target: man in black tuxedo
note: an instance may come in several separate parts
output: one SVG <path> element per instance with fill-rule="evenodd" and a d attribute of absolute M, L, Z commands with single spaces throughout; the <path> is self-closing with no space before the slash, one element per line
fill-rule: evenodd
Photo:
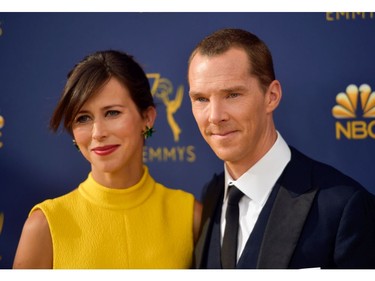
<path fill-rule="evenodd" d="M 375 268 L 375 199 L 359 183 L 330 166 L 311 159 L 287 144 L 275 127 L 273 113 L 280 103 L 282 92 L 280 83 L 275 77 L 271 53 L 268 48 L 257 36 L 241 29 L 222 29 L 201 40 L 189 58 L 188 77 L 193 114 L 203 137 L 220 159 L 224 161 L 224 172 L 214 176 L 204 189 L 203 201 L 204 205 L 200 237 L 195 250 L 195 268 L 295 268 Z M 238 219 L 224 218 L 228 208 L 232 214 L 239 214 L 239 227 L 234 226 L 228 233 L 235 233 L 234 238 L 226 238 L 225 226 Z M 232 190 L 240 194 L 238 203 L 228 203 L 228 195 Z M 233 207 L 239 206 L 239 211 L 232 211 Z"/>

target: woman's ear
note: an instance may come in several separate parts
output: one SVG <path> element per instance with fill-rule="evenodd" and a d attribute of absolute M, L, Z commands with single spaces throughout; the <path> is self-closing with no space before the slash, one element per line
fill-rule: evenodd
<path fill-rule="evenodd" d="M 145 123 L 146 121 L 146 126 L 150 127 L 149 128 L 153 127 L 156 119 L 157 114 L 156 109 L 154 106 L 149 106 L 146 110 L 143 115 L 144 117 Z"/>

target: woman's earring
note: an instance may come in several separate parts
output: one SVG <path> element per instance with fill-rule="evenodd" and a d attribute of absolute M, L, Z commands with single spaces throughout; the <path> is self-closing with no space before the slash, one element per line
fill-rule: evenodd
<path fill-rule="evenodd" d="M 155 131 L 153 127 L 150 127 L 146 126 L 146 128 L 142 133 L 144 137 L 144 139 L 146 139 L 152 136 Z"/>
<path fill-rule="evenodd" d="M 78 151 L 80 151 L 79 147 L 76 142 L 74 138 L 72 141 L 74 146 L 75 146 Z"/>

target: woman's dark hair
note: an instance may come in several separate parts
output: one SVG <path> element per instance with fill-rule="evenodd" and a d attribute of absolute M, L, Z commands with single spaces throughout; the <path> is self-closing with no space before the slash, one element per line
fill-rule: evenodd
<path fill-rule="evenodd" d="M 265 93 L 271 81 L 275 80 L 275 75 L 271 53 L 266 44 L 255 35 L 247 31 L 241 29 L 228 28 L 222 29 L 215 32 L 203 39 L 195 48 L 189 58 L 189 65 L 194 56 L 198 53 L 205 56 L 214 56 L 222 54 L 229 50 L 231 48 L 239 48 L 244 50 L 247 54 L 249 61 L 250 73 L 259 79 L 260 85 Z"/>
<path fill-rule="evenodd" d="M 71 134 L 73 122 L 75 117 L 85 102 L 98 92 L 103 85 L 113 77 L 119 80 L 129 91 L 131 98 L 136 105 L 141 116 L 145 110 L 151 106 L 156 107 L 150 89 L 148 78 L 140 65 L 136 62 L 132 56 L 120 51 L 110 50 L 105 51 L 99 51 L 87 56 L 72 69 L 68 74 L 67 81 L 59 101 L 50 120 L 50 127 L 52 131 L 56 132 L 62 122 L 65 129 Z"/>

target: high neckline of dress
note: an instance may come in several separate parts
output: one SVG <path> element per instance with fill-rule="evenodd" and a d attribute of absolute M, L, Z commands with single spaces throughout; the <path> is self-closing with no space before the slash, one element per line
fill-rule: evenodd
<path fill-rule="evenodd" d="M 155 187 L 155 182 L 149 174 L 147 166 L 144 166 L 144 172 L 142 177 L 140 181 L 136 184 L 128 188 L 124 189 L 115 189 L 106 187 L 100 184 L 95 181 L 90 173 L 85 181 L 81 183 L 78 189 L 83 196 L 88 200 L 93 203 L 102 207 L 112 209 L 129 209 L 137 206 L 143 203 L 149 196 L 152 192 Z"/>

